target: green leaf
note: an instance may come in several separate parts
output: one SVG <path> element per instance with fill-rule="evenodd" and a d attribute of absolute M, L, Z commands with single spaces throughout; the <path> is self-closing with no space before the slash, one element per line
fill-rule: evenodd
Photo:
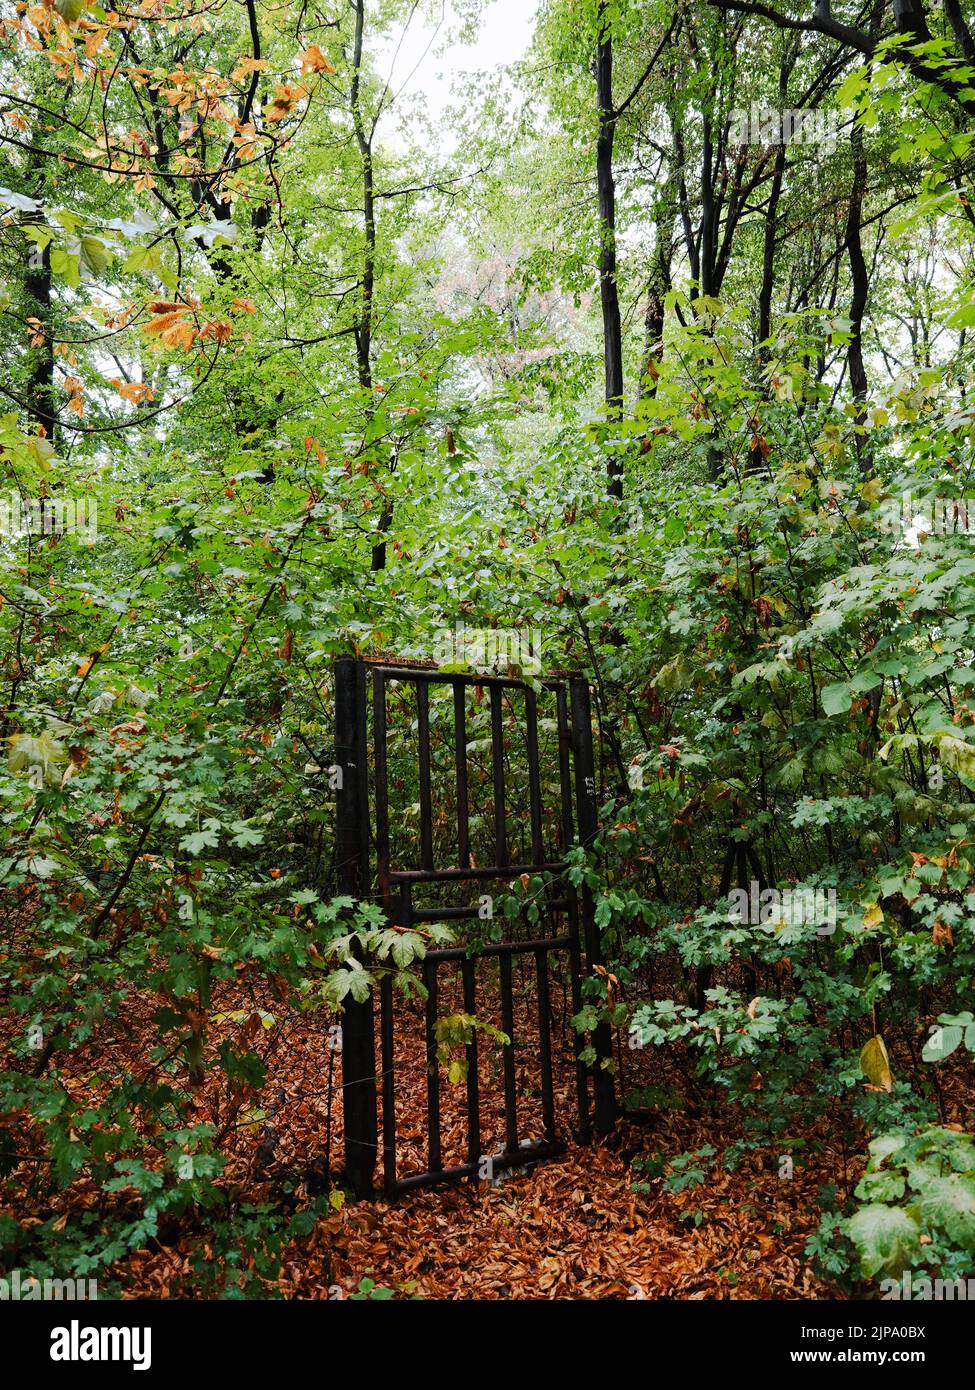
<path fill-rule="evenodd" d="M 218 848 L 218 838 L 212 828 L 205 828 L 182 837 L 179 843 L 179 848 L 184 850 L 196 857 L 205 848 Z"/>
<path fill-rule="evenodd" d="M 870 1142 L 868 1146 L 871 1157 L 870 1166 L 879 1168 L 887 1159 L 904 1148 L 906 1141 L 905 1136 L 900 1134 L 878 1136 Z"/>
<path fill-rule="evenodd" d="M 945 735 L 938 740 L 938 745 L 941 761 L 953 771 L 966 785 L 975 790 L 975 744 L 970 744 L 952 735 Z"/>
<path fill-rule="evenodd" d="M 70 288 L 77 288 L 81 285 L 80 262 L 78 254 L 72 254 L 62 247 L 53 247 L 50 254 L 50 263 L 52 272 L 62 277 Z"/>
<path fill-rule="evenodd" d="M 230 827 L 232 833 L 231 842 L 234 846 L 243 848 L 261 844 L 264 839 L 264 833 L 254 828 L 244 821 L 233 821 Z M 312 893 L 311 897 L 304 900 L 309 902 L 317 899 L 317 894 Z"/>
<path fill-rule="evenodd" d="M 680 653 L 660 670 L 654 682 L 657 689 L 665 693 L 676 693 L 689 688 L 693 683 L 693 669 L 684 654 Z"/>
<path fill-rule="evenodd" d="M 162 248 L 159 243 L 149 247 L 140 244 L 133 246 L 123 264 L 122 269 L 124 273 L 131 273 L 142 272 L 146 274 L 159 273 L 162 263 Z"/>
<path fill-rule="evenodd" d="M 844 682 L 827 685 L 821 690 L 821 700 L 824 711 L 828 716 L 834 716 L 847 712 L 851 701 L 851 697 L 848 685 Z"/>
<path fill-rule="evenodd" d="M 22 734 L 13 735 L 9 740 L 8 769 L 12 772 L 28 772 L 33 768 L 40 769 L 44 783 L 48 785 L 59 785 L 60 777 L 57 768 L 67 762 L 68 752 L 49 729 L 38 737 Z"/>
<path fill-rule="evenodd" d="M 955 1025 L 937 1025 L 926 1040 L 922 1050 L 922 1059 L 926 1062 L 935 1062 L 943 1060 L 956 1050 L 961 1043 L 964 1033 L 962 1027 Z"/>
<path fill-rule="evenodd" d="M 924 1222 L 941 1228 L 953 1243 L 961 1246 L 967 1251 L 975 1253 L 975 1178 L 969 1175 L 954 1173 L 945 1177 L 931 1177 L 925 1172 L 919 1184 L 918 1205 Z"/>
<path fill-rule="evenodd" d="M 889 1275 L 898 1276 L 920 1252 L 920 1227 L 906 1210 L 881 1203 L 872 1203 L 862 1208 L 844 1223 L 846 1232 L 857 1248 L 863 1275 L 869 1279 L 882 1270 Z"/>
<path fill-rule="evenodd" d="M 112 259 L 112 254 L 108 247 L 100 239 L 93 237 L 81 237 L 81 264 L 96 276 L 101 275 L 108 267 Z"/>

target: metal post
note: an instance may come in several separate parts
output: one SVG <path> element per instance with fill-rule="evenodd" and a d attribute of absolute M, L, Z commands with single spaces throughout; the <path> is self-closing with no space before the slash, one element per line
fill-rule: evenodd
<path fill-rule="evenodd" d="M 597 833 L 596 791 L 593 759 L 591 703 L 588 682 L 584 677 L 571 677 L 570 688 L 572 741 L 575 776 L 579 841 L 586 849 L 592 845 Z M 597 1136 L 603 1137 L 613 1132 L 616 1116 L 616 1104 L 612 1072 L 603 1063 L 612 1061 L 612 1038 L 609 1022 L 601 1022 L 593 1032 L 593 1045 L 597 1058 L 594 1074 L 595 1104 L 595 1128 Z M 595 921 L 594 905 L 591 891 L 585 883 L 580 890 L 585 955 L 590 972 L 595 966 L 605 965 L 599 934 Z"/>
<path fill-rule="evenodd" d="M 336 833 L 339 891 L 356 899 L 366 897 L 370 888 L 368 771 L 366 748 L 366 699 L 365 668 L 361 662 L 345 657 L 335 660 L 335 762 L 341 773 L 336 802 Z M 377 1149 L 377 1097 L 373 999 L 358 1003 L 347 997 L 344 1007 L 342 1033 L 344 1134 L 345 1138 L 345 1178 L 353 1193 L 360 1198 L 372 1195 Z"/>

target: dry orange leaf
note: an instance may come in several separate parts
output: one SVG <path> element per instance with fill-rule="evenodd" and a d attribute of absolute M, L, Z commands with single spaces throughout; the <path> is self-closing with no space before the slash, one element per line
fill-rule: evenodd
<path fill-rule="evenodd" d="M 320 47 L 316 44 L 310 44 L 301 55 L 301 75 L 303 76 L 310 72 L 326 72 L 334 75 L 337 70 L 325 57 Z"/>

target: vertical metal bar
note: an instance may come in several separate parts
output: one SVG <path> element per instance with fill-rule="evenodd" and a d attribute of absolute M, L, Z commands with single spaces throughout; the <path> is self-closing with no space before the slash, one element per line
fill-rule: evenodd
<path fill-rule="evenodd" d="M 383 1070 L 382 1083 L 383 1165 L 384 1188 L 390 1195 L 396 1182 L 397 1166 L 396 1147 L 394 997 L 392 974 L 383 975 L 380 986 L 382 1062 Z M 387 914 L 396 924 L 408 929 L 413 923 L 410 885 L 405 883 L 400 886 L 398 898 L 389 890 L 385 899 Z"/>
<path fill-rule="evenodd" d="M 499 957 L 501 996 L 501 1010 L 502 1030 L 510 1040 L 503 1050 L 503 1066 L 505 1101 L 506 1147 L 510 1152 L 518 1148 L 516 1077 L 515 1071 L 512 975 L 512 961 L 510 953 L 504 952 Z"/>
<path fill-rule="evenodd" d="M 426 1016 L 427 1092 L 428 1166 L 430 1173 L 440 1172 L 442 1168 L 440 1124 L 440 1080 L 435 1029 L 438 1013 L 438 998 L 437 965 L 435 961 L 425 961 L 423 967 L 424 983 L 427 989 Z"/>
<path fill-rule="evenodd" d="M 573 842 L 574 837 L 573 822 L 573 797 L 570 767 L 571 734 L 567 714 L 567 697 L 564 685 L 559 685 L 556 695 L 558 734 L 558 749 L 561 797 L 561 820 L 563 841 L 561 847 L 563 853 Z"/>
<path fill-rule="evenodd" d="M 384 1186 L 387 1194 L 391 1193 L 396 1181 L 396 1147 L 393 982 L 391 975 L 387 973 L 382 979 L 380 987 L 382 1062 L 383 1069 L 382 1086 L 382 1137 Z"/>
<path fill-rule="evenodd" d="M 564 684 L 560 684 L 556 692 L 556 699 L 561 802 L 562 852 L 566 851 L 573 842 L 573 792 L 570 768 L 570 756 L 572 741 L 567 709 L 567 692 Z M 582 1010 L 581 980 L 582 970 L 578 896 L 575 889 L 570 887 L 568 912 L 570 944 L 569 960 L 572 1009 L 573 1017 Z M 592 1133 L 588 1087 L 589 1075 L 582 1057 L 585 1047 L 583 1036 L 573 1027 L 573 1045 L 575 1064 L 578 1113 L 578 1138 L 581 1143 L 590 1143 Z"/>
<path fill-rule="evenodd" d="M 548 961 L 547 950 L 535 951 L 540 1048 L 540 1064 L 544 1134 L 546 1139 L 554 1142 L 556 1138 L 551 1049 Z"/>
<path fill-rule="evenodd" d="M 596 811 L 596 790 L 593 760 L 590 693 L 587 680 L 582 677 L 572 677 L 570 683 L 572 743 L 574 759 L 575 786 L 580 844 L 587 848 L 591 845 L 597 834 L 598 826 Z"/>
<path fill-rule="evenodd" d="M 465 709 L 466 688 L 464 682 L 456 682 L 453 688 L 457 818 L 458 856 L 459 868 L 470 868 L 467 752 L 467 743 Z"/>
<path fill-rule="evenodd" d="M 335 765 L 341 770 L 336 802 L 336 849 L 339 891 L 359 899 L 369 892 L 368 777 L 366 746 L 366 691 L 364 666 L 353 658 L 339 658 L 335 664 Z M 377 1131 L 377 1090 L 373 1000 L 371 994 L 362 1004 L 349 1000 L 343 1011 L 343 1096 L 346 1180 L 355 1195 L 362 1198 L 371 1194 L 376 1157 Z"/>
<path fill-rule="evenodd" d="M 376 839 L 377 853 L 377 880 L 384 907 L 388 914 L 390 908 L 389 896 L 390 892 L 389 876 L 390 864 L 388 795 L 386 681 L 381 672 L 375 670 L 372 674 L 373 684 L 373 723 Z"/>
<path fill-rule="evenodd" d="M 573 677 L 570 687 L 579 840 L 584 847 L 590 847 L 597 834 L 597 820 L 592 741 L 592 719 L 588 681 L 582 677 Z M 595 1125 L 597 1136 L 602 1137 L 611 1133 L 615 1123 L 616 1106 L 612 1073 L 601 1063 L 612 1060 L 612 1038 L 609 1022 L 601 1022 L 593 1031 L 593 1045 L 597 1058 L 594 1074 L 595 1102 Z M 588 970 L 604 965 L 600 935 L 595 923 L 594 907 L 591 890 L 583 884 L 581 895 L 582 925 Z"/>
<path fill-rule="evenodd" d="M 532 860 L 534 864 L 544 863 L 544 854 L 542 834 L 542 816 L 539 759 L 537 711 L 537 698 L 535 690 L 528 686 L 525 692 L 527 752 L 528 756 Z"/>
<path fill-rule="evenodd" d="M 481 1147 L 479 1104 L 478 1048 L 476 1030 L 472 1030 L 471 1041 L 466 1048 L 467 1066 L 467 1108 L 468 1144 L 467 1159 L 469 1163 L 480 1165 Z M 476 1017 L 475 972 L 475 961 L 470 957 L 466 957 L 461 964 L 463 987 L 464 1009 L 467 1014 Z M 478 1171 L 471 1176 L 474 1183 L 478 1182 Z"/>
<path fill-rule="evenodd" d="M 416 682 L 418 729 L 419 759 L 420 848 L 420 868 L 433 869 L 432 836 L 432 809 L 429 716 L 429 686 L 427 682 L 420 680 Z"/>
<path fill-rule="evenodd" d="M 504 748 L 502 713 L 502 687 L 491 684 L 490 693 L 492 736 L 492 752 L 494 799 L 495 842 L 496 866 L 506 867 L 508 863 L 505 823 Z"/>
<path fill-rule="evenodd" d="M 582 1057 L 585 1047 L 584 1037 L 573 1027 L 573 1048 L 575 1056 L 575 1066 L 578 1112 L 578 1142 L 589 1143 L 592 1136 L 588 1087 L 589 1074 Z M 570 944 L 569 958 L 572 1009 L 573 1017 L 582 1011 L 581 983 L 581 959 L 578 898 L 574 888 L 570 890 L 568 911 Z"/>

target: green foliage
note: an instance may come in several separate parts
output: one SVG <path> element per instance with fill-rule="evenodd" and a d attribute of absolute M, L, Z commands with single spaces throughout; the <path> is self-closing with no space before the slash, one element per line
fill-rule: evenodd
<path fill-rule="evenodd" d="M 665 1190 L 676 1193 L 698 1186 L 706 1181 L 706 1160 L 712 1158 L 716 1151 L 711 1145 L 705 1145 L 695 1151 L 667 1157 L 661 1154 L 656 1154 L 634 1160 L 634 1169 L 646 1173 L 652 1179 L 661 1179 Z M 635 1191 L 651 1191 L 651 1183 L 639 1182 L 633 1185 Z"/>
<path fill-rule="evenodd" d="M 434 1025 L 434 1035 L 438 1061 L 448 1069 L 448 1079 L 451 1084 L 457 1084 L 467 1080 L 468 1062 L 466 1057 L 456 1057 L 453 1052 L 460 1047 L 468 1048 L 478 1034 L 500 1047 L 511 1046 L 511 1038 L 498 1028 L 466 1012 L 438 1017 Z"/>
<path fill-rule="evenodd" d="M 855 1213 L 844 1219 L 832 1214 L 808 1249 L 823 1271 L 833 1277 L 859 1276 L 866 1282 L 882 1276 L 898 1278 L 908 1269 L 950 1280 L 968 1275 L 975 1250 L 975 1139 L 957 1130 L 931 1126 L 914 1133 L 902 1132 L 881 1135 L 871 1141 L 866 1171 L 854 1191 L 859 1203 Z M 849 1259 L 850 1246 L 855 1252 L 855 1264 Z"/>

